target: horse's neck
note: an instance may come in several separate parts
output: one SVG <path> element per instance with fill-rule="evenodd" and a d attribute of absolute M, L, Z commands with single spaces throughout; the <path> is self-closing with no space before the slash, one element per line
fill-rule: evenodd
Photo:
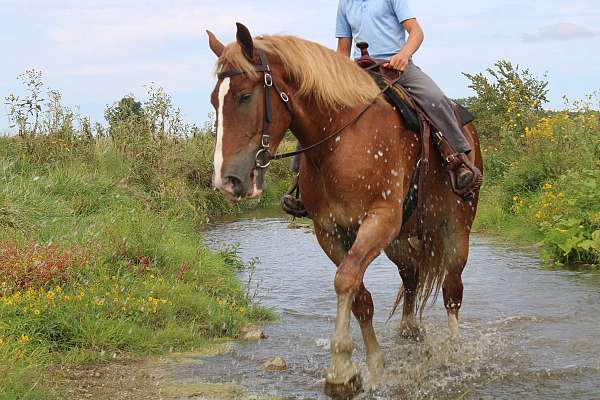
<path fill-rule="evenodd" d="M 306 101 L 298 108 L 296 117 L 292 123 L 291 129 L 303 148 L 308 147 L 322 140 L 333 133 L 350 120 L 353 116 L 354 109 L 332 110 L 323 110 L 312 101 Z M 327 157 L 331 154 L 328 143 L 324 143 L 305 154 L 318 165 L 320 161 Z M 343 130 L 340 135 L 344 134 Z"/>

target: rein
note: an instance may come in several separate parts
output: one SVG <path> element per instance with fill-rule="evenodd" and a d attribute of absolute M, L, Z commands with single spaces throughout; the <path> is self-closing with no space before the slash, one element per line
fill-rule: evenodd
<path fill-rule="evenodd" d="M 379 96 L 383 94 L 392 87 L 400 78 L 390 82 L 366 105 L 349 121 L 329 135 L 315 143 L 307 147 L 290 152 L 271 154 L 269 147 L 270 139 L 269 127 L 272 120 L 272 113 L 270 101 L 270 94 L 271 88 L 274 88 L 280 98 L 286 106 L 290 114 L 294 114 L 292 108 L 289 102 L 289 96 L 279 88 L 273 78 L 266 54 L 261 50 L 257 50 L 261 63 L 254 65 L 254 71 L 263 73 L 264 102 L 263 125 L 261 143 L 261 147 L 257 152 L 255 156 L 255 164 L 257 168 L 263 169 L 268 167 L 272 160 L 277 160 L 292 157 L 301 154 L 318 147 L 342 133 L 347 128 L 361 118 L 375 102 Z M 246 73 L 238 69 L 231 69 L 217 74 L 218 79 L 223 79 Z"/>

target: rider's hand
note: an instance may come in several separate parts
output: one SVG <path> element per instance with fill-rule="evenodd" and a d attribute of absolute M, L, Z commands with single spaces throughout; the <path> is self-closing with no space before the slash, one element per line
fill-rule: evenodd
<path fill-rule="evenodd" d="M 407 52 L 401 51 L 395 55 L 390 59 L 389 63 L 384 64 L 384 67 L 394 69 L 403 72 L 406 68 L 409 62 L 411 56 Z"/>

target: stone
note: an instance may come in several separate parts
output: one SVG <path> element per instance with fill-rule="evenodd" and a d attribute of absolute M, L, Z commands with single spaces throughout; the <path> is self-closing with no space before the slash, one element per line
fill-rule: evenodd
<path fill-rule="evenodd" d="M 263 331 L 262 330 L 255 327 L 249 327 L 243 331 L 242 334 L 241 339 L 244 340 L 253 341 L 257 341 L 262 339 L 266 339 L 267 337 Z"/>
<path fill-rule="evenodd" d="M 285 371 L 288 369 L 286 363 L 284 359 L 280 357 L 276 357 L 274 358 L 269 360 L 264 363 L 263 366 L 266 370 L 271 371 Z"/>

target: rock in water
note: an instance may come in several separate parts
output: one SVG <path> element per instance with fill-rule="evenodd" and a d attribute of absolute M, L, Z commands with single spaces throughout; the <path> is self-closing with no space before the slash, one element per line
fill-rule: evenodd
<path fill-rule="evenodd" d="M 267 337 L 263 331 L 255 327 L 251 326 L 243 330 L 241 338 L 242 340 L 255 341 L 268 338 Z"/>
<path fill-rule="evenodd" d="M 267 361 L 263 364 L 264 368 L 269 371 L 286 371 L 287 369 L 287 365 L 284 359 L 280 357 L 276 357 L 272 359 Z"/>

